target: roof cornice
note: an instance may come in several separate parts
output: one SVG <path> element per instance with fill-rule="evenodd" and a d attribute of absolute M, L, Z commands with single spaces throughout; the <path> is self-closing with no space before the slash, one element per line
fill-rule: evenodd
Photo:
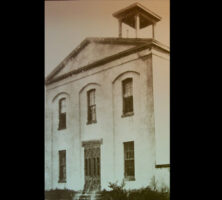
<path fill-rule="evenodd" d="M 133 38 L 117 38 L 107 37 L 103 38 L 99 37 L 89 37 L 85 39 L 67 56 L 46 78 L 46 80 L 49 80 L 61 70 L 66 64 L 69 60 L 71 58 L 77 55 L 88 43 L 93 42 L 97 43 L 118 44 L 134 44 L 136 45 L 143 44 L 152 40 L 152 39 Z"/>
<path fill-rule="evenodd" d="M 54 76 L 52 75 L 58 72 L 56 71 L 60 71 L 60 67 L 61 69 L 69 59 L 71 57 L 79 52 L 80 48 L 82 49 L 83 48 L 82 46 L 87 44 L 92 38 L 87 38 L 89 39 L 84 40 L 76 49 L 67 56 L 64 60 L 54 71 L 54 73 L 52 72 L 46 79 L 45 84 L 48 85 L 55 82 L 59 81 L 75 74 L 77 74 L 91 69 L 107 63 L 117 59 L 131 54 L 145 49 L 149 48 L 153 46 L 167 53 L 169 53 L 169 47 L 166 46 L 162 44 L 155 40 L 151 39 L 146 40 L 146 41 L 150 41 L 144 44 L 144 40 L 143 39 L 138 39 L 142 41 L 143 40 L 143 44 L 140 45 L 118 53 L 111 56 L 109 56 L 99 60 L 92 63 L 71 71 L 55 78 L 54 79 L 50 79 Z M 93 41 L 95 41 L 94 38 Z"/>
<path fill-rule="evenodd" d="M 113 13 L 113 16 L 118 18 L 120 15 L 124 14 L 124 12 L 130 9 L 137 8 L 139 8 L 145 11 L 149 14 L 156 18 L 158 21 L 161 20 L 161 17 L 152 11 L 145 7 L 141 4 L 137 2 L 135 3 L 134 3 L 125 8 L 122 9 Z"/>

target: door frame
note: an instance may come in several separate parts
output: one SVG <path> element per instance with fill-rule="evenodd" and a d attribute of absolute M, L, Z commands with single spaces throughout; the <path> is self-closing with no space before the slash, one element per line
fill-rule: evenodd
<path fill-rule="evenodd" d="M 90 148 L 88 149 L 92 148 L 99 147 L 100 151 L 100 156 L 99 154 L 100 159 L 99 163 L 100 161 L 99 167 L 100 165 L 100 172 L 99 176 L 100 180 L 99 187 L 99 191 L 101 188 L 101 144 L 103 144 L 103 139 L 98 139 L 100 140 L 92 140 L 82 141 L 82 147 L 84 148 L 83 151 L 83 167 L 82 171 L 83 169 L 84 181 L 84 185 L 83 190 L 85 190 L 86 179 L 85 172 L 85 148 Z"/>

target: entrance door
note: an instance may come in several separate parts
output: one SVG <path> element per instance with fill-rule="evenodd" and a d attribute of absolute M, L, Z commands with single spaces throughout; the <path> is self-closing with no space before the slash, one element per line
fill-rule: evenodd
<path fill-rule="evenodd" d="M 94 145 L 90 144 L 92 145 L 86 145 L 84 151 L 84 157 L 85 165 L 84 163 L 85 173 L 85 178 L 84 193 L 86 193 L 94 191 L 99 191 L 101 186 L 100 187 L 101 182 L 100 177 L 100 145 Z"/>

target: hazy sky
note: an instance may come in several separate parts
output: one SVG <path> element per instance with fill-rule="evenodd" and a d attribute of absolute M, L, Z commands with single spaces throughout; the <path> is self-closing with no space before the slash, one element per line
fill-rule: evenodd
<path fill-rule="evenodd" d="M 157 23 L 156 32 L 156 39 L 169 47 L 169 0 L 94 0 L 76 0 L 72 1 L 45 1 L 45 77 L 81 42 L 87 37 L 118 37 L 118 20 L 112 16 L 113 13 L 128 6 L 133 3 L 138 2 L 157 14 L 162 17 L 161 21 Z M 141 29 L 140 37 L 147 38 L 151 37 L 151 32 L 149 28 Z M 128 37 L 132 37 L 135 31 L 126 25 L 125 24 L 123 32 L 123 37 L 126 37 L 126 33 L 128 29 Z"/>

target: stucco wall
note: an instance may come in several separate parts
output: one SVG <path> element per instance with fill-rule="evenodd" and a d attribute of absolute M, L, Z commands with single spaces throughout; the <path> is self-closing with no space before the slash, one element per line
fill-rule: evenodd
<path fill-rule="evenodd" d="M 134 141 L 135 161 L 135 181 L 126 181 L 126 188 L 139 188 L 145 185 L 146 187 L 149 183 L 149 179 L 154 175 L 153 172 L 155 160 L 154 147 L 154 134 L 151 123 L 152 123 L 152 107 L 152 94 L 149 89 L 152 88 L 151 82 L 148 83 L 148 79 L 152 78 L 149 70 L 151 67 L 151 63 L 150 61 L 151 57 L 145 59 L 141 59 L 122 65 L 118 72 L 121 75 L 113 83 L 113 94 L 114 122 L 114 147 L 115 159 L 114 157 L 115 165 L 115 177 L 120 183 L 124 178 L 124 159 L 123 142 Z M 121 85 L 123 80 L 130 77 L 133 78 L 134 115 L 129 117 L 122 117 L 122 87 Z"/>
<path fill-rule="evenodd" d="M 156 164 L 159 165 L 166 164 L 170 164 L 170 100 L 169 96 L 170 92 L 170 74 L 169 57 L 165 54 L 157 51 L 153 51 L 152 57 L 153 73 L 153 80 L 154 102 L 154 109 L 155 123 L 156 157 Z M 158 189 L 170 186 L 170 168 L 157 168 L 155 171 L 155 179 L 157 182 Z"/>
<path fill-rule="evenodd" d="M 155 171 L 155 179 L 157 187 L 158 190 L 167 189 L 169 189 L 170 185 L 170 168 L 157 168 Z"/>
<path fill-rule="evenodd" d="M 56 75 L 56 77 L 61 75 L 67 72 L 74 70 L 92 63 L 96 61 L 115 54 L 133 47 L 135 47 L 135 45 L 131 45 L 111 44 L 107 44 L 101 43 L 103 44 L 92 42 L 91 42 L 85 46 L 78 54 L 78 55 L 68 61 L 68 62 L 64 68 Z"/>
<path fill-rule="evenodd" d="M 154 102 L 154 107 L 155 125 L 156 147 L 156 164 L 170 164 L 170 111 L 169 113 L 170 105 L 170 100 L 169 96 L 170 90 L 170 77 L 169 58 L 164 54 L 160 52 L 154 51 L 152 56 L 153 74 L 153 80 Z"/>
<path fill-rule="evenodd" d="M 50 115 L 50 105 L 48 101 L 48 93 L 45 93 L 45 133 L 44 137 L 45 136 L 44 140 L 45 140 L 45 174 L 45 189 L 48 190 L 51 188 L 51 136 L 50 132 L 51 120 Z"/>

